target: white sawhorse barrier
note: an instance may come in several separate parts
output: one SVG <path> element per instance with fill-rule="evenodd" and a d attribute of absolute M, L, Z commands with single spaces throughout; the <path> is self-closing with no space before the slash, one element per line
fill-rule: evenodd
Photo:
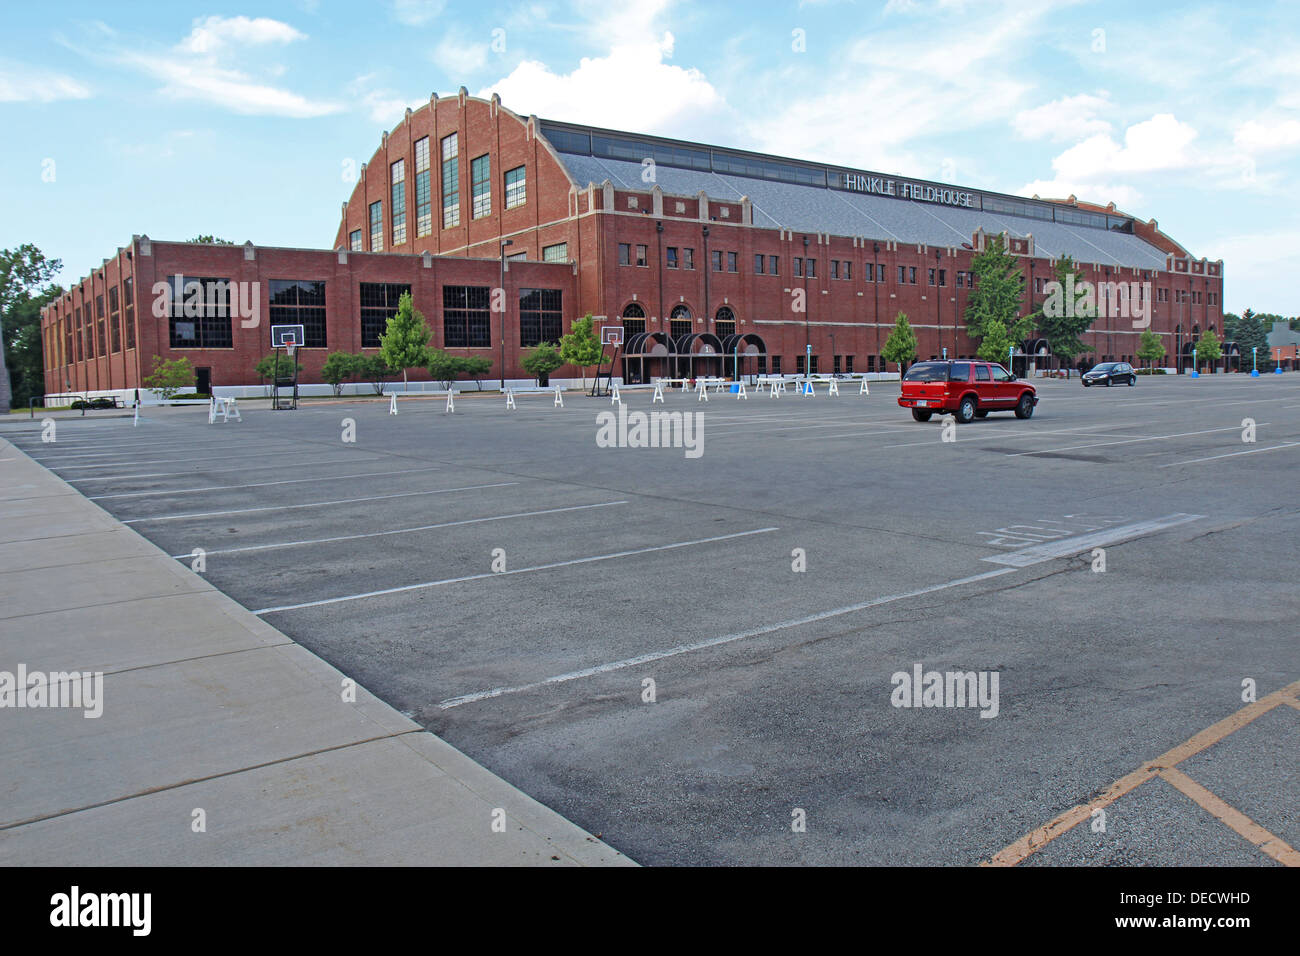
<path fill-rule="evenodd" d="M 389 415 L 398 415 L 397 402 L 397 394 L 393 393 L 390 398 Z"/>
<path fill-rule="evenodd" d="M 867 379 L 863 378 L 861 381 L 861 384 L 859 394 L 862 395 L 869 395 L 869 391 Z"/>
<path fill-rule="evenodd" d="M 242 421 L 236 398 L 222 398 L 214 396 L 210 401 L 209 410 L 209 424 L 214 424 L 219 415 L 223 423 L 231 420 Z M 138 420 L 138 404 L 136 411 Z"/>

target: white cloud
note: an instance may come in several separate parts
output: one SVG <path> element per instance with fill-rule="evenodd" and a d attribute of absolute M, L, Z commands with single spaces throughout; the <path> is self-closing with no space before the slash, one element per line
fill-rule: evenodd
<path fill-rule="evenodd" d="M 1176 119 L 1171 113 L 1160 113 L 1147 120 L 1130 126 L 1125 132 L 1122 145 L 1109 134 L 1094 135 L 1071 147 L 1054 159 L 1052 165 L 1060 177 L 1067 179 L 1087 179 L 1105 176 L 1109 174 L 1146 173 L 1185 168 L 1197 162 L 1189 147 L 1198 134 L 1193 127 Z"/>
<path fill-rule="evenodd" d="M 1234 144 L 1245 151 L 1252 153 L 1286 149 L 1300 144 L 1300 120 L 1290 119 L 1263 122 L 1255 120 L 1248 121 L 1237 128 L 1234 134 Z"/>
<path fill-rule="evenodd" d="M 406 108 L 416 109 L 427 102 L 427 97 L 406 98 L 388 89 L 376 89 L 371 86 L 376 76 L 374 73 L 358 77 L 348 86 L 349 95 L 358 101 L 372 120 L 383 125 L 387 129 L 392 129 L 403 119 Z"/>
<path fill-rule="evenodd" d="M 91 95 L 89 88 L 67 75 L 45 71 L 22 64 L 0 64 L 0 102 L 38 102 L 45 103 L 66 99 L 85 99 Z"/>
<path fill-rule="evenodd" d="M 1038 107 L 1020 111 L 1013 117 L 1012 126 L 1019 138 L 1030 140 L 1048 139 L 1054 141 L 1078 140 L 1092 135 L 1109 133 L 1112 128 L 1110 123 L 1098 115 L 1113 108 L 1108 95 L 1103 91 L 1099 95 L 1083 94 L 1062 97 Z"/>
<path fill-rule="evenodd" d="M 117 61 L 146 73 L 162 81 L 162 94 L 175 99 L 203 101 L 243 115 L 262 115 L 308 118 L 336 113 L 343 108 L 337 103 L 315 100 L 257 78 L 233 65 L 231 61 L 239 59 L 247 48 L 287 44 L 307 37 L 288 24 L 265 18 L 252 19 L 240 16 L 231 18 L 212 17 L 196 20 L 190 33 L 174 47 L 160 53 L 141 52 L 137 49 L 118 49 L 115 55 Z M 259 59 L 258 66 L 267 76 L 278 77 L 285 73 L 284 65 Z"/>
<path fill-rule="evenodd" d="M 671 32 L 657 30 L 657 21 L 669 4 L 664 0 L 611 8 L 584 3 L 583 9 L 602 12 L 582 30 L 593 42 L 605 43 L 606 55 L 583 57 L 570 72 L 557 71 L 537 60 L 524 60 L 500 81 L 482 89 L 478 95 L 486 97 L 496 91 L 506 106 L 523 114 L 557 117 L 580 123 L 695 138 L 716 134 L 720 119 L 731 114 L 722 96 L 700 70 L 668 64 L 676 41 Z"/>
<path fill-rule="evenodd" d="M 393 14 L 400 22 L 413 26 L 422 26 L 432 21 L 442 13 L 445 6 L 444 0 L 393 0 Z"/>
<path fill-rule="evenodd" d="M 481 70 L 487 62 L 489 48 L 486 42 L 474 43 L 461 36 L 454 36 L 449 34 L 440 41 L 431 54 L 432 59 L 448 76 L 454 82 L 459 84 L 461 78 Z"/>
<path fill-rule="evenodd" d="M 233 43 L 243 45 L 285 44 L 297 40 L 305 39 L 305 35 L 288 24 L 268 18 L 250 18 L 243 16 L 224 18 L 217 15 L 195 20 L 191 34 L 179 44 L 182 51 L 198 54 L 212 54 Z"/>

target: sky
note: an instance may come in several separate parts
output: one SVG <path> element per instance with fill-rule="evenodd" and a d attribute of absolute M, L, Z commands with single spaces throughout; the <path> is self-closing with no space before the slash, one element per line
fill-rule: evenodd
<path fill-rule="evenodd" d="M 1296 278 L 1300 230 L 1300 3 L 1217 4 L 1054 0 L 805 0 L 791 3 L 652 0 L 500 3 L 435 0 L 287 0 L 283 2 L 6 2 L 0 12 L 0 249 L 30 242 L 64 262 L 64 283 L 83 276 L 136 234 L 177 241 L 203 234 L 266 245 L 330 248 L 353 175 L 407 108 L 464 87 L 480 97 L 496 92 L 515 113 L 668 136 L 1016 194 L 1106 202 L 1158 226 L 1197 256 L 1225 259 L 1225 308 L 1300 315 Z"/>

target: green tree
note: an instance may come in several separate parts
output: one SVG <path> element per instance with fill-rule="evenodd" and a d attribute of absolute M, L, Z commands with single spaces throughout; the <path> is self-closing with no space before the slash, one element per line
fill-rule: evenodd
<path fill-rule="evenodd" d="M 1001 335 L 1015 344 L 1027 337 L 1033 326 L 1033 318 L 1021 316 L 1020 311 L 1024 296 L 1024 277 L 1015 257 L 1007 252 L 1004 238 L 1000 234 L 988 237 L 984 249 L 973 257 L 972 265 L 976 285 L 968 292 L 965 316 L 966 332 L 971 339 L 977 341 L 985 337 L 989 324 L 995 321 L 1002 325 Z"/>
<path fill-rule="evenodd" d="M 600 362 L 603 350 L 593 326 L 593 315 L 589 312 L 584 318 L 576 320 L 572 323 L 570 334 L 561 336 L 560 347 L 560 354 L 565 362 L 578 368 L 585 388 L 585 369 Z"/>
<path fill-rule="evenodd" d="M 481 380 L 491 371 L 492 363 L 490 359 L 480 356 L 473 356 L 462 359 L 462 370 L 465 375 L 475 381 L 477 390 L 482 390 Z"/>
<path fill-rule="evenodd" d="M 223 245 L 235 245 L 232 241 L 216 237 L 210 234 L 198 236 L 187 241 L 194 243 L 199 243 Z"/>
<path fill-rule="evenodd" d="M 290 361 L 284 349 L 276 349 L 264 356 L 256 364 L 253 370 L 265 387 L 268 381 L 273 384 L 276 378 L 290 378 L 303 371 L 303 366 L 295 359 Z"/>
<path fill-rule="evenodd" d="M 356 354 L 343 351 L 336 351 L 329 354 L 322 366 L 321 375 L 324 381 L 331 385 L 336 397 L 341 395 L 344 383 L 352 378 L 357 372 L 357 362 L 358 358 Z"/>
<path fill-rule="evenodd" d="M 441 384 L 444 389 L 450 390 L 454 382 L 466 370 L 465 359 L 435 348 L 427 350 L 426 359 L 426 364 L 432 380 Z"/>
<path fill-rule="evenodd" d="M 184 357 L 165 361 L 155 354 L 151 373 L 142 380 L 144 387 L 157 392 L 164 402 L 169 401 L 175 394 L 183 389 L 193 389 L 195 381 L 195 372 L 188 358 Z"/>
<path fill-rule="evenodd" d="M 422 314 L 413 307 L 410 293 L 404 293 L 400 296 L 397 313 L 388 319 L 385 332 L 381 337 L 380 353 L 388 367 L 402 372 L 404 389 L 408 381 L 409 368 L 426 367 L 429 363 L 428 343 L 432 334 Z"/>
<path fill-rule="evenodd" d="M 522 368 L 538 380 L 539 385 L 545 385 L 550 373 L 561 367 L 565 362 L 558 350 L 553 344 L 542 342 L 520 360 Z"/>
<path fill-rule="evenodd" d="M 62 292 L 43 287 L 63 267 L 60 259 L 48 259 L 34 244 L 22 244 L 16 248 L 0 250 L 0 414 L 9 412 L 14 395 L 11 385 L 10 364 L 12 360 L 23 392 L 18 396 L 36 394 L 30 372 L 33 366 L 38 370 L 43 370 L 39 316 L 40 305 L 36 306 L 34 331 L 31 304 L 33 300 L 42 300 L 41 305 Z M 43 373 L 40 377 L 39 393 L 44 394 Z M 9 359 L 11 352 L 17 361 Z"/>
<path fill-rule="evenodd" d="M 1222 354 L 1220 341 L 1213 331 L 1206 329 L 1202 333 L 1196 345 L 1196 357 L 1198 362 L 1215 362 L 1221 358 Z"/>
<path fill-rule="evenodd" d="M 1076 356 L 1094 350 L 1080 340 L 1080 336 L 1091 328 L 1097 313 L 1095 295 L 1088 300 L 1080 302 L 1081 287 L 1085 281 L 1072 258 L 1063 255 L 1054 265 L 1054 287 L 1044 302 L 1029 318 L 1028 324 L 1047 340 L 1053 354 L 1067 367 L 1072 366 Z"/>
<path fill-rule="evenodd" d="M 1145 329 L 1140 333 L 1139 344 L 1135 353 L 1136 357 L 1145 363 L 1146 367 L 1150 367 L 1156 362 L 1164 358 L 1166 354 L 1166 348 L 1159 336 L 1149 329 Z"/>
<path fill-rule="evenodd" d="M 362 353 L 356 353 L 356 374 L 359 379 L 370 383 L 376 395 L 383 396 L 386 380 L 396 374 L 394 370 L 388 366 L 381 354 L 369 355 Z"/>
<path fill-rule="evenodd" d="M 986 361 L 1010 364 L 1009 358 L 1011 351 L 1017 340 L 1011 336 L 1002 321 L 994 318 L 987 321 L 983 330 L 983 335 L 977 350 L 977 356 Z"/>
<path fill-rule="evenodd" d="M 1251 349 L 1254 348 L 1259 370 L 1263 372 L 1271 371 L 1273 367 L 1271 348 L 1268 343 L 1268 335 L 1271 330 L 1272 321 L 1265 325 L 1262 316 L 1257 316 L 1251 309 L 1246 309 L 1235 323 L 1230 327 L 1226 315 L 1224 325 L 1224 341 L 1234 341 L 1238 347 L 1241 358 L 1242 368 L 1247 370 L 1251 368 Z M 1279 316 L 1277 321 L 1286 321 Z"/>
<path fill-rule="evenodd" d="M 901 374 L 916 357 L 917 340 L 905 313 L 900 310 L 897 315 L 895 325 L 882 348 L 882 360 L 889 362 L 895 362 L 898 366 Z"/>

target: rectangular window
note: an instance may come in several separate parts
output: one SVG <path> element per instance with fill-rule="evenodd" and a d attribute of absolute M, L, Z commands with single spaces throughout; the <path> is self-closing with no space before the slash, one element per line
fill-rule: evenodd
<path fill-rule="evenodd" d="M 381 344 L 381 336 L 385 333 L 388 321 L 397 311 L 400 298 L 403 293 L 410 293 L 410 286 L 405 284 L 367 283 L 359 283 L 359 295 L 361 338 L 361 348 L 379 348 Z"/>
<path fill-rule="evenodd" d="M 666 264 L 668 269 L 678 269 L 678 251 L 677 247 L 667 247 L 666 254 Z"/>
<path fill-rule="evenodd" d="M 686 270 L 694 270 L 693 248 L 687 247 L 682 249 L 682 268 Z"/>
<path fill-rule="evenodd" d="M 124 318 L 126 329 L 126 347 L 128 351 L 136 348 L 135 313 L 133 291 L 133 278 L 125 278 L 123 282 Z"/>
<path fill-rule="evenodd" d="M 840 279 L 840 260 L 832 260 L 830 279 Z"/>
<path fill-rule="evenodd" d="M 638 244 L 636 247 L 636 263 L 638 267 L 645 267 L 648 265 L 647 254 L 647 246 L 643 244 Z"/>
<path fill-rule="evenodd" d="M 882 283 L 886 281 L 886 265 L 882 263 L 878 265 L 877 282 Z"/>
<path fill-rule="evenodd" d="M 796 374 L 804 374 L 805 366 L 805 354 L 800 354 L 796 356 Z"/>
<path fill-rule="evenodd" d="M 802 277 L 803 273 L 803 261 L 801 257 L 793 257 L 793 275 L 796 277 Z"/>
<path fill-rule="evenodd" d="M 854 355 L 844 355 L 845 366 L 844 369 L 846 373 L 851 374 L 854 372 Z"/>
<path fill-rule="evenodd" d="M 229 303 L 229 280 L 225 278 L 172 275 L 166 278 L 171 291 L 171 309 L 169 327 L 171 348 L 233 348 L 231 315 Z"/>
<path fill-rule="evenodd" d="M 759 354 L 757 357 L 757 374 L 762 375 L 767 374 L 767 356 L 763 354 Z"/>
<path fill-rule="evenodd" d="M 543 262 L 568 262 L 567 243 L 559 243 L 543 247 Z"/>
<path fill-rule="evenodd" d="M 938 269 L 938 284 L 940 288 L 946 287 L 946 269 Z"/>
<path fill-rule="evenodd" d="M 772 374 L 781 374 L 782 368 L 782 357 L 778 355 L 774 355 L 771 357 L 772 367 Z"/>
<path fill-rule="evenodd" d="M 928 286 L 936 286 L 936 269 L 930 267 L 927 271 Z"/>
<path fill-rule="evenodd" d="M 490 156 L 486 154 L 472 160 L 471 165 L 472 195 L 472 218 L 476 219 L 491 215 L 491 205 Z"/>
<path fill-rule="evenodd" d="M 76 307 L 74 311 L 75 349 L 76 361 L 84 361 L 84 349 L 83 345 L 84 331 L 84 327 L 81 307 Z"/>
<path fill-rule="evenodd" d="M 906 283 L 906 267 L 902 266 L 897 266 L 898 274 L 898 284 L 902 285 Z"/>
<path fill-rule="evenodd" d="M 874 264 L 868 261 L 865 265 L 865 281 L 870 283 L 874 281 Z"/>
<path fill-rule="evenodd" d="M 711 254 L 712 264 L 712 270 L 716 272 L 722 272 L 722 252 L 719 250 L 712 250 Z"/>
<path fill-rule="evenodd" d="M 959 270 L 955 272 L 956 278 L 956 288 L 964 288 L 965 273 Z"/>
<path fill-rule="evenodd" d="M 819 369 L 818 364 L 819 356 L 815 354 L 810 357 L 809 374 L 818 374 Z"/>
<path fill-rule="evenodd" d="M 391 165 L 391 203 L 392 227 L 392 244 L 396 246 L 405 243 L 406 239 L 405 167 L 404 159 L 399 159 Z"/>
<path fill-rule="evenodd" d="M 765 271 L 764 267 L 765 263 L 764 255 L 759 254 L 754 255 L 754 273 L 757 275 L 763 275 Z"/>
<path fill-rule="evenodd" d="M 442 139 L 441 144 L 442 164 L 441 168 L 442 180 L 443 228 L 450 228 L 460 225 L 458 154 L 458 134 L 454 133 Z"/>
<path fill-rule="evenodd" d="M 383 233 L 382 201 L 374 201 L 369 207 L 370 242 L 372 252 L 382 252 L 384 248 Z"/>
<path fill-rule="evenodd" d="M 618 247 L 618 259 L 619 265 L 627 266 L 631 264 L 631 244 L 627 243 L 620 243 Z"/>
<path fill-rule="evenodd" d="M 349 236 L 349 245 L 350 251 L 359 252 L 363 251 L 363 234 L 362 230 L 358 229 L 352 231 Z"/>
<path fill-rule="evenodd" d="M 807 278 L 816 278 L 816 259 L 806 259 L 805 266 Z"/>
<path fill-rule="evenodd" d="M 833 364 L 832 373 L 837 375 L 841 373 L 841 355 L 833 355 Z"/>
<path fill-rule="evenodd" d="M 491 314 L 489 310 L 490 287 L 443 286 L 443 307 L 444 343 L 447 348 L 485 348 L 491 346 Z"/>
<path fill-rule="evenodd" d="M 633 335 L 644 333 L 646 330 L 646 320 L 643 318 L 622 318 L 624 334 L 624 341 L 630 340 Z"/>
<path fill-rule="evenodd" d="M 507 210 L 525 204 L 526 200 L 526 167 L 522 165 L 505 172 L 505 200 Z"/>
<path fill-rule="evenodd" d="M 916 284 L 917 278 L 917 272 L 916 267 L 909 267 L 909 284 Z"/>
<path fill-rule="evenodd" d="M 326 329 L 326 298 L 324 281 L 302 280 L 273 280 L 269 280 L 269 325 L 290 325 L 299 324 L 304 326 L 304 348 L 327 348 Z"/>
<path fill-rule="evenodd" d="M 1035 277 L 1034 282 L 1034 292 L 1038 294 L 1042 294 L 1044 290 L 1044 281 L 1043 277 Z"/>
<path fill-rule="evenodd" d="M 684 336 L 692 333 L 692 321 L 689 319 L 670 319 L 670 336 L 674 341 Z"/>
<path fill-rule="evenodd" d="M 108 354 L 107 346 L 106 323 L 104 302 L 104 298 L 103 294 L 99 294 L 96 298 L 96 317 L 98 353 L 101 357 Z"/>
<path fill-rule="evenodd" d="M 416 232 L 417 238 L 430 235 L 432 230 L 431 201 L 431 182 L 429 138 L 425 137 L 416 141 L 414 149 L 415 159 L 415 182 Z"/>
<path fill-rule="evenodd" d="M 738 254 L 735 252 L 727 252 L 727 271 L 730 273 L 738 273 Z"/>
<path fill-rule="evenodd" d="M 119 302 L 119 290 L 115 285 L 108 289 L 109 305 L 109 325 L 111 345 L 111 351 L 116 354 L 121 352 L 122 341 L 121 330 L 121 322 Z"/>
<path fill-rule="evenodd" d="M 543 342 L 547 342 L 558 345 L 562 332 L 562 289 L 521 289 L 519 301 L 520 343 L 521 347 L 533 347 Z"/>
<path fill-rule="evenodd" d="M 774 255 L 769 257 L 769 274 L 774 275 L 779 275 L 779 257 Z"/>
<path fill-rule="evenodd" d="M 851 280 L 852 276 L 851 271 L 852 263 L 846 260 L 843 264 L 843 278 L 846 280 Z"/>
<path fill-rule="evenodd" d="M 735 334 L 736 328 L 736 324 L 734 320 L 715 320 L 715 333 L 719 338 L 724 340 L 728 337 Z"/>

